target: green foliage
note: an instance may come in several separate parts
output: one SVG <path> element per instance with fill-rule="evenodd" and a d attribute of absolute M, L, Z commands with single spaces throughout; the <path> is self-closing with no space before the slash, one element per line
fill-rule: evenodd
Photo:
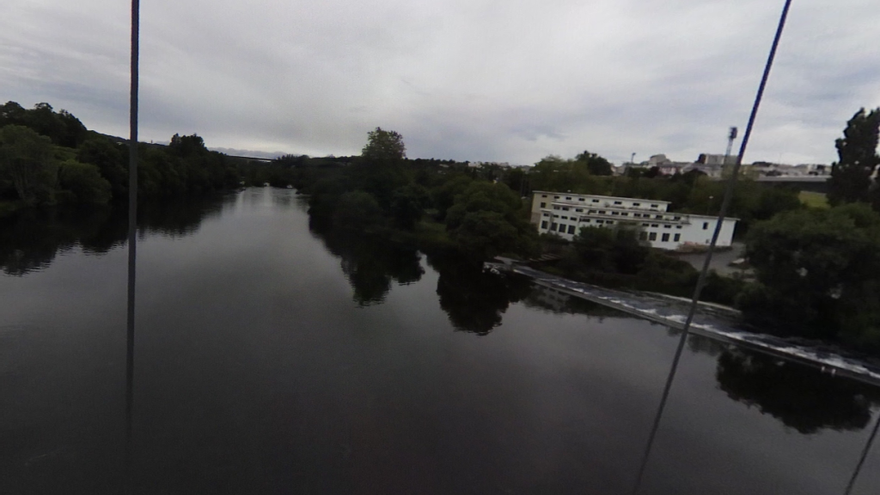
<path fill-rule="evenodd" d="M 538 253 L 537 230 L 523 216 L 523 204 L 520 198 L 504 184 L 476 181 L 471 184 L 455 198 L 455 203 L 449 210 L 446 217 L 446 223 L 452 239 L 458 243 L 469 256 L 479 259 L 489 259 L 503 253 L 518 254 L 527 257 Z"/>
<path fill-rule="evenodd" d="M 747 252 L 751 264 L 755 269 L 760 284 L 741 294 L 739 304 L 747 317 L 757 321 L 774 320 L 797 333 L 820 337 L 835 337 L 865 346 L 880 346 L 880 262 L 880 216 L 865 205 L 853 204 L 824 210 L 803 210 L 784 213 L 757 225 L 749 236 Z"/>
<path fill-rule="evenodd" d="M 97 136 L 87 139 L 78 149 L 76 156 L 77 161 L 97 166 L 101 175 L 110 183 L 112 196 L 118 199 L 127 198 L 128 190 L 128 147 L 114 143 L 104 137 Z"/>
<path fill-rule="evenodd" d="M 552 155 L 541 160 L 530 170 L 529 175 L 532 190 L 555 191 L 568 191 L 599 194 L 606 194 L 604 182 L 590 173 L 590 168 L 587 162 L 576 160 L 568 160 Z"/>
<path fill-rule="evenodd" d="M 613 168 L 611 162 L 595 153 L 591 153 L 585 150 L 584 152 L 576 156 L 575 161 L 586 164 L 588 172 L 593 175 L 601 175 L 608 176 L 612 175 Z"/>
<path fill-rule="evenodd" d="M 387 131 L 377 127 L 375 130 L 368 133 L 368 142 L 363 149 L 361 155 L 364 160 L 370 163 L 378 165 L 393 165 L 402 163 L 406 157 L 405 150 L 405 146 L 402 135 L 394 131 Z"/>
<path fill-rule="evenodd" d="M 397 227 L 406 230 L 412 230 L 424 214 L 425 208 L 430 205 L 430 200 L 427 189 L 415 183 L 411 183 L 394 191 L 391 206 L 391 214 Z"/>
<path fill-rule="evenodd" d="M 101 204 L 107 203 L 111 197 L 111 184 L 101 176 L 100 171 L 97 166 L 78 162 L 74 160 L 69 160 L 61 164 L 59 170 L 59 184 L 62 190 L 71 193 L 75 202 Z"/>
<path fill-rule="evenodd" d="M 50 140 L 27 127 L 16 125 L 8 125 L 0 129 L 0 175 L 6 176 L 12 183 L 20 200 L 26 205 L 47 204 L 52 202 L 56 177 L 56 167 L 51 157 L 52 149 Z"/>
<path fill-rule="evenodd" d="M 456 196 L 460 195 L 473 182 L 472 178 L 464 174 L 458 173 L 447 176 L 445 181 L 433 188 L 430 192 L 431 197 L 434 207 L 437 211 L 437 216 L 438 220 L 445 220 L 449 209 L 454 205 Z"/>
<path fill-rule="evenodd" d="M 836 146 L 840 160 L 832 165 L 831 177 L 828 182 L 828 201 L 832 206 L 853 202 L 873 202 L 875 209 L 880 209 L 880 194 L 872 185 L 871 176 L 880 164 L 880 158 L 877 154 L 878 138 L 880 134 L 880 108 L 867 112 L 862 108 L 847 122 L 847 126 L 844 130 L 844 137 L 836 140 Z"/>
<path fill-rule="evenodd" d="M 382 225 L 384 221 L 383 212 L 378 203 L 372 195 L 363 191 L 353 191 L 341 195 L 333 217 L 333 226 L 345 230 L 368 230 L 373 229 Z"/>

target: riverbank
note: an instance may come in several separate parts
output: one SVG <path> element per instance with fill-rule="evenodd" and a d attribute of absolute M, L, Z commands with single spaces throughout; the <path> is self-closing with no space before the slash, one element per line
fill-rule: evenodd
<path fill-rule="evenodd" d="M 700 302 L 690 329 L 691 333 L 726 343 L 730 343 L 776 357 L 797 361 L 834 375 L 844 376 L 873 385 L 880 385 L 880 361 L 863 356 L 855 356 L 842 349 L 819 342 L 794 338 L 783 338 L 757 332 L 741 322 L 739 310 L 718 304 Z M 599 304 L 657 323 L 679 330 L 683 328 L 691 301 L 661 294 L 610 289 L 571 280 L 528 267 L 509 259 L 502 259 L 501 262 L 488 262 L 483 265 L 485 269 L 495 272 L 515 273 L 532 279 L 536 284 L 576 297 Z"/>

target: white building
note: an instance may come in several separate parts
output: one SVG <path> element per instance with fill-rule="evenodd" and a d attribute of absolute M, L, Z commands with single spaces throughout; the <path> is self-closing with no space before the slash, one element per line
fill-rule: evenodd
<path fill-rule="evenodd" d="M 542 191 L 534 191 L 530 221 L 537 226 L 539 233 L 553 233 L 571 241 L 582 227 L 631 227 L 639 230 L 640 239 L 649 242 L 652 247 L 673 250 L 694 246 L 709 246 L 717 221 L 717 217 L 673 212 L 666 211 L 670 202 L 656 200 Z M 730 247 L 738 218 L 724 218 L 717 245 L 721 247 Z"/>

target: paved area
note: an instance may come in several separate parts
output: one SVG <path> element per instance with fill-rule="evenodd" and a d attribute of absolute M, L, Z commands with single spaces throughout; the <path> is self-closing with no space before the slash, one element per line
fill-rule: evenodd
<path fill-rule="evenodd" d="M 735 273 L 743 272 L 744 270 L 730 266 L 729 263 L 735 260 L 743 257 L 745 250 L 745 244 L 741 242 L 734 242 L 732 248 L 728 250 L 718 251 L 715 252 L 710 263 L 710 269 L 714 269 L 718 274 L 726 276 L 731 276 Z M 678 258 L 688 262 L 698 270 L 702 270 L 703 264 L 707 253 L 694 253 L 692 254 L 675 254 Z"/>

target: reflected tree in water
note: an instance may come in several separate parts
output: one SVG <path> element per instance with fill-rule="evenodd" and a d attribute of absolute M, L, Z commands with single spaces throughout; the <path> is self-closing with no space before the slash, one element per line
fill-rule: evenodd
<path fill-rule="evenodd" d="M 600 321 L 606 317 L 625 318 L 634 318 L 634 317 L 618 310 L 579 297 L 573 296 L 558 290 L 533 283 L 531 291 L 523 301 L 524 306 L 545 312 L 556 314 L 580 314 L 592 317 L 598 317 Z"/>
<path fill-rule="evenodd" d="M 325 245 L 330 252 L 341 259 L 341 268 L 353 290 L 353 298 L 360 307 L 383 303 L 394 282 L 403 285 L 419 281 L 424 273 L 421 263 L 421 257 L 416 249 L 361 235 L 359 236 L 343 230 L 327 228 L 316 222 L 310 222 L 312 231 Z"/>
<path fill-rule="evenodd" d="M 458 257 L 450 256 L 436 256 L 428 259 L 430 265 L 440 273 L 437 289 L 441 308 L 446 312 L 452 325 L 458 330 L 471 332 L 485 336 L 501 323 L 503 314 L 511 303 L 520 301 L 531 293 L 531 282 L 524 277 L 495 275 L 491 273 L 483 272 L 481 268 Z"/>
<path fill-rule="evenodd" d="M 872 387 L 849 379 L 839 378 L 813 368 L 781 360 L 770 356 L 736 349 L 725 351 L 719 356 L 716 373 L 719 386 L 730 398 L 758 408 L 762 414 L 769 414 L 800 433 L 813 434 L 823 429 L 844 430 L 862 430 L 869 424 L 871 417 L 871 404 L 880 400 L 880 394 Z"/>
<path fill-rule="evenodd" d="M 105 206 L 27 209 L 9 217 L 0 219 L 0 270 L 9 275 L 19 276 L 48 267 L 55 259 L 57 255 L 77 247 L 90 254 L 104 254 L 115 248 L 123 246 L 127 243 L 127 212 L 125 208 Z M 170 202 L 142 205 L 139 214 L 140 233 L 158 233 L 171 236 L 183 236 L 195 233 L 205 218 L 219 213 L 222 202 L 219 198 L 203 199 L 181 202 Z"/>

